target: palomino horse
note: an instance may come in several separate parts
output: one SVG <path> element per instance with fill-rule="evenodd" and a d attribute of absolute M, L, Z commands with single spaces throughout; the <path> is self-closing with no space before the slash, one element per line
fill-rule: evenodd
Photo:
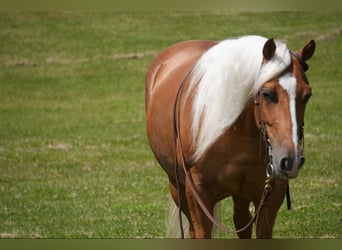
<path fill-rule="evenodd" d="M 146 79 L 146 113 L 148 138 L 156 158 L 169 177 L 169 185 L 172 198 L 189 221 L 189 232 L 191 238 L 210 238 L 213 224 L 211 217 L 215 204 L 228 196 L 232 196 L 234 204 L 234 213 L 233 218 L 236 229 L 244 228 L 238 232 L 239 238 L 251 238 L 252 222 L 256 222 L 256 237 L 261 238 L 271 238 L 276 214 L 284 199 L 288 185 L 288 178 L 296 177 L 304 162 L 302 145 L 305 107 L 312 91 L 304 72 L 308 67 L 305 62 L 314 54 L 315 42 L 311 41 L 297 52 L 290 51 L 285 44 L 279 41 L 258 36 L 245 36 L 237 39 L 230 39 L 219 42 L 198 40 L 181 42 L 166 49 L 155 59 L 148 71 Z M 249 209 L 251 201 L 256 208 L 257 217 L 253 220 Z"/>

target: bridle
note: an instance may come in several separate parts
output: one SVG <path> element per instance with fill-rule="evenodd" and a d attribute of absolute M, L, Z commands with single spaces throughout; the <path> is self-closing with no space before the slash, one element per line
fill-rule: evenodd
<path fill-rule="evenodd" d="M 260 127 L 261 133 L 261 134 L 266 145 L 266 150 L 268 154 L 269 160 L 269 162 L 266 167 L 266 177 L 272 179 L 273 177 L 274 170 L 273 161 L 273 154 L 272 149 L 271 142 L 267 134 L 265 123 L 263 119 L 262 119 L 260 107 L 260 90 L 254 97 L 254 104 L 256 108 L 256 111 Z M 289 50 L 290 54 L 294 56 L 299 62 L 301 65 L 305 73 L 309 68 L 309 66 L 299 54 L 291 50 Z M 302 154 L 304 150 L 304 122 L 300 128 L 298 140 L 298 144 L 300 145 L 302 149 Z M 286 195 L 287 205 L 287 209 L 291 211 L 291 203 L 290 190 L 289 183 L 287 177 L 285 177 L 287 182 Z"/>
<path fill-rule="evenodd" d="M 229 229 L 224 226 L 217 220 L 215 218 L 207 208 L 199 194 L 190 173 L 189 166 L 186 162 L 184 155 L 180 133 L 180 100 L 186 83 L 194 68 L 191 68 L 181 83 L 178 89 L 174 104 L 173 113 L 174 141 L 175 163 L 175 178 L 178 195 L 178 209 L 179 222 L 181 234 L 181 238 L 184 238 L 184 233 L 181 208 L 181 195 L 179 177 L 179 160 L 185 174 L 185 178 L 189 183 L 192 193 L 202 210 L 211 222 L 224 232 L 235 234 L 246 230 L 253 222 L 258 220 L 259 213 L 265 204 L 272 189 L 271 182 L 274 176 L 273 158 L 272 147 L 267 134 L 265 123 L 262 118 L 260 108 L 260 91 L 254 96 L 254 104 L 256 108 L 262 136 L 266 145 L 266 149 L 269 157 L 269 162 L 266 167 L 266 178 L 264 187 L 259 204 L 255 211 L 254 215 L 245 227 L 235 230 Z M 299 61 L 305 72 L 309 67 L 300 55 L 290 50 L 290 54 L 294 56 Z M 289 211 L 291 208 L 291 203 L 289 185 L 287 180 L 287 187 L 286 191 L 287 205 Z M 304 123 L 300 130 L 299 142 L 303 147 L 304 143 Z M 180 157 L 178 157 L 178 151 Z"/>

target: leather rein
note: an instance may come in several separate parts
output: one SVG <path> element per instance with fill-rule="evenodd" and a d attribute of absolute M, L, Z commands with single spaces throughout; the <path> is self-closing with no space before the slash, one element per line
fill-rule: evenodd
<path fill-rule="evenodd" d="M 178 199 L 177 203 L 179 209 L 178 212 L 179 222 L 181 234 L 181 238 L 184 238 L 184 233 L 181 208 L 181 195 L 179 177 L 179 162 L 185 174 L 185 177 L 189 184 L 192 192 L 197 202 L 210 221 L 221 230 L 228 233 L 233 234 L 241 232 L 247 229 L 253 222 L 257 221 L 261 210 L 266 203 L 268 196 L 272 189 L 271 183 L 274 171 L 273 170 L 272 148 L 270 142 L 270 140 L 267 135 L 266 127 L 261 115 L 260 106 L 260 92 L 257 93 L 254 98 L 254 104 L 256 108 L 262 136 L 265 142 L 267 151 L 269 158 L 269 162 L 266 167 L 266 178 L 264 188 L 261 195 L 260 201 L 251 220 L 242 228 L 235 230 L 227 228 L 220 223 L 211 213 L 206 206 L 201 198 L 192 178 L 190 173 L 189 166 L 186 162 L 184 155 L 182 140 L 180 134 L 180 99 L 184 89 L 185 84 L 192 72 L 193 68 L 187 73 L 178 90 L 174 104 L 173 115 L 174 138 L 175 162 L 175 166 L 174 170 L 175 172 L 176 186 L 178 194 Z M 290 54 L 294 56 L 300 63 L 305 71 L 308 69 L 308 66 L 301 56 L 290 50 Z M 287 180 L 287 191 L 286 189 L 287 207 L 289 211 L 291 209 L 291 205 L 289 185 Z M 304 141 L 303 126 L 300 132 L 300 144 Z"/>

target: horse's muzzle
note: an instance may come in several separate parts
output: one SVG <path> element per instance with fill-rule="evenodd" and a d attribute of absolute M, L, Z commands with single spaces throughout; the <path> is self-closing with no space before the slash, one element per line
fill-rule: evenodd
<path fill-rule="evenodd" d="M 282 158 L 282 159 L 280 162 L 280 166 L 282 173 L 284 173 L 287 177 L 288 178 L 294 178 L 298 176 L 298 173 L 300 169 L 301 169 L 305 162 L 305 158 L 302 156 L 301 156 L 294 159 L 293 159 L 286 157 Z"/>

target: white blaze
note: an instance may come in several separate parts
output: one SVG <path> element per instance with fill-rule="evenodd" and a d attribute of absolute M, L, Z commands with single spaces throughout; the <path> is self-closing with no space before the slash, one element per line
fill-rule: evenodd
<path fill-rule="evenodd" d="M 296 97 L 296 88 L 297 82 L 295 78 L 291 73 L 288 73 L 283 76 L 279 78 L 279 84 L 287 91 L 289 99 L 289 105 L 291 117 L 292 127 L 292 135 L 295 152 L 295 156 L 297 159 L 297 147 L 298 141 L 297 128 L 296 109 L 296 105 L 295 101 Z"/>

